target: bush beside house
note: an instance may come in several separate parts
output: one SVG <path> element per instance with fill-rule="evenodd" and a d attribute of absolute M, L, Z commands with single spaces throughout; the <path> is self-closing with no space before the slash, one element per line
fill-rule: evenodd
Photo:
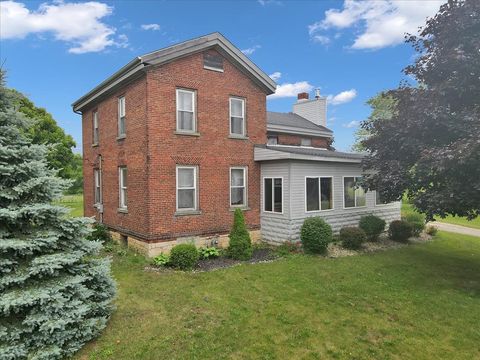
<path fill-rule="evenodd" d="M 184 270 L 191 270 L 196 264 L 199 259 L 199 253 L 195 245 L 191 244 L 181 244 L 174 246 L 171 250 L 168 263 L 172 266 L 179 269 Z"/>
<path fill-rule="evenodd" d="M 227 249 L 227 254 L 230 258 L 238 260 L 247 260 L 251 258 L 253 250 L 249 232 L 246 227 L 244 218 L 243 213 L 241 209 L 236 209 L 234 213 L 234 221 L 232 229 L 229 236 L 229 245 Z"/>
<path fill-rule="evenodd" d="M 368 241 L 374 241 L 378 240 L 378 237 L 382 234 L 385 229 L 386 223 L 384 220 L 377 216 L 373 215 L 367 215 L 360 218 L 359 226 L 365 233 L 367 237 Z"/>
<path fill-rule="evenodd" d="M 389 228 L 389 238 L 395 241 L 401 242 L 405 242 L 409 239 L 408 238 L 412 236 L 412 225 L 406 221 L 404 220 L 395 220 L 390 223 Z"/>
<path fill-rule="evenodd" d="M 303 247 L 306 253 L 317 254 L 322 254 L 326 252 L 329 243 L 332 242 L 332 230 L 329 224 L 326 223 L 322 218 L 318 217 L 308 217 L 304 222 L 301 228 L 301 232 L 300 236 Z"/>
<path fill-rule="evenodd" d="M 362 244 L 367 240 L 367 236 L 364 230 L 358 227 L 345 227 L 340 230 L 339 236 L 342 243 L 343 247 L 350 249 L 360 249 Z"/>

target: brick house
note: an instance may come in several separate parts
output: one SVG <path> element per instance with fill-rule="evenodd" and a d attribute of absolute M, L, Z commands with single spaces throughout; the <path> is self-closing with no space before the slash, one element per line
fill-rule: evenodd
<path fill-rule="evenodd" d="M 107 225 L 119 238 L 148 255 L 153 256 L 179 242 L 194 241 L 197 245 L 226 244 L 233 219 L 233 209 L 242 208 L 253 240 L 263 239 L 272 242 L 297 239 L 296 226 L 287 209 L 297 200 L 291 198 L 287 186 L 291 186 L 293 179 L 287 176 L 293 164 L 309 164 L 310 168 L 325 162 L 325 153 L 339 167 L 353 164 L 354 172 L 359 174 L 359 156 L 331 150 L 332 132 L 325 127 L 326 99 L 317 94 L 311 101 L 306 93 L 300 93 L 292 113 L 271 113 L 266 111 L 266 96 L 275 92 L 276 84 L 221 34 L 213 33 L 138 57 L 72 104 L 74 111 L 82 114 L 84 177 L 84 213 Z M 387 205 L 394 211 L 387 215 L 395 218 L 398 206 Z M 311 151 L 302 155 L 294 152 Z"/>

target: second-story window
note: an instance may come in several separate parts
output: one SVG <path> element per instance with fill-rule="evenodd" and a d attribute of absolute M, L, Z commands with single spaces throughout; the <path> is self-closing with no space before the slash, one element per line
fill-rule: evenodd
<path fill-rule="evenodd" d="M 98 111 L 95 111 L 93 114 L 93 144 L 95 145 L 99 143 L 99 134 Z"/>
<path fill-rule="evenodd" d="M 195 99 L 195 91 L 182 89 L 177 89 L 176 92 L 177 128 L 177 132 L 189 132 L 191 133 L 196 132 Z"/>
<path fill-rule="evenodd" d="M 118 98 L 118 136 L 123 138 L 126 134 L 126 119 L 125 102 L 125 98 L 126 97 L 122 96 Z"/>
<path fill-rule="evenodd" d="M 276 136 L 268 136 L 267 139 L 267 144 L 270 145 L 277 145 L 278 143 L 278 137 Z"/>
<path fill-rule="evenodd" d="M 245 100 L 238 98 L 230 98 L 230 134 L 236 136 L 245 136 L 246 131 L 245 126 Z"/>

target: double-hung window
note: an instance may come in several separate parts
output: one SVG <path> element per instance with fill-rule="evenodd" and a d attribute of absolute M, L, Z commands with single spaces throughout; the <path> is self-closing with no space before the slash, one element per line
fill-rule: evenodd
<path fill-rule="evenodd" d="M 177 126 L 176 128 L 178 132 L 183 132 L 192 133 L 196 132 L 196 125 L 195 102 L 195 91 L 191 90 L 181 89 L 176 89 L 176 99 L 177 121 Z"/>
<path fill-rule="evenodd" d="M 93 114 L 93 144 L 95 145 L 99 143 L 99 124 L 98 111 L 94 111 Z"/>
<path fill-rule="evenodd" d="M 95 169 L 94 172 L 94 201 L 95 205 L 101 204 L 102 203 L 101 194 L 101 173 L 99 169 Z"/>
<path fill-rule="evenodd" d="M 366 195 L 364 189 L 357 183 L 361 181 L 361 177 L 343 177 L 344 195 L 344 208 L 361 207 L 366 206 Z"/>
<path fill-rule="evenodd" d="M 123 138 L 126 134 L 126 117 L 125 100 L 125 96 L 122 96 L 118 98 L 118 136 Z"/>
<path fill-rule="evenodd" d="M 247 167 L 231 167 L 230 170 L 230 206 L 236 206 L 241 207 L 247 205 Z"/>
<path fill-rule="evenodd" d="M 176 200 L 177 198 L 176 207 L 177 211 L 192 211 L 197 210 L 197 166 L 177 166 L 176 171 L 176 189 L 177 193 Z"/>
<path fill-rule="evenodd" d="M 306 177 L 305 192 L 306 207 L 306 211 L 309 212 L 323 210 L 328 210 L 333 209 L 333 177 Z"/>
<path fill-rule="evenodd" d="M 120 167 L 119 168 L 119 208 L 122 209 L 127 209 L 127 167 L 123 166 L 122 166 Z"/>
<path fill-rule="evenodd" d="M 264 211 L 266 212 L 283 213 L 283 178 L 264 178 Z"/>
<path fill-rule="evenodd" d="M 246 136 L 245 115 L 245 100 L 240 98 L 235 98 L 231 97 L 230 100 L 230 135 L 237 136 Z"/>

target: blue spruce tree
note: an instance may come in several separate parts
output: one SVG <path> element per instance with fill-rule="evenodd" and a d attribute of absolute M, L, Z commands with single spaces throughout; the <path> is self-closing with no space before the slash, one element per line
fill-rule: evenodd
<path fill-rule="evenodd" d="M 24 135 L 29 121 L 15 109 L 5 89 L 2 72 L 0 75 L 0 292 L 0 359 L 56 359 L 66 357 L 74 353 L 103 329 L 112 312 L 115 286 L 110 274 L 110 264 L 108 260 L 97 255 L 101 247 L 101 242 L 85 240 L 90 231 L 87 218 L 70 218 L 66 216 L 68 209 L 51 204 L 69 184 L 56 176 L 56 172 L 48 167 L 46 160 L 47 148 L 41 145 L 33 145 Z"/>

